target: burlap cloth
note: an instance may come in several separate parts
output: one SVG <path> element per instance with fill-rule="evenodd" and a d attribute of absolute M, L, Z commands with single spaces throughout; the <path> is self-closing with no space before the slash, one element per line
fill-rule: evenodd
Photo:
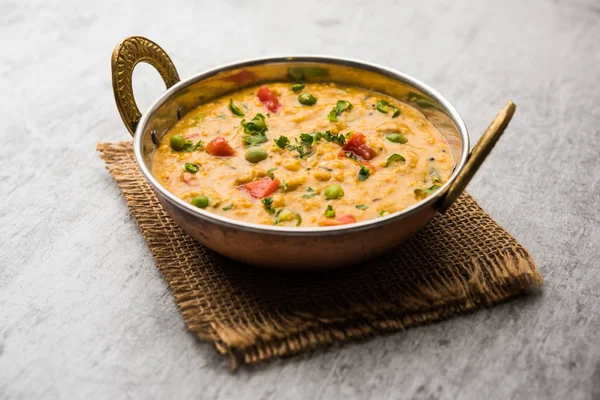
<path fill-rule="evenodd" d="M 523 247 L 483 211 L 470 195 L 463 194 L 446 214 L 438 216 L 410 241 L 383 257 L 367 264 L 341 270 L 315 273 L 286 272 L 258 269 L 226 259 L 201 245 L 186 234 L 167 216 L 150 187 L 138 170 L 133 154 L 131 142 L 98 143 L 98 150 L 125 197 L 129 208 L 149 246 L 158 267 L 168 282 L 189 329 L 202 340 L 213 342 L 220 353 L 231 357 L 233 368 L 245 363 L 255 363 L 302 352 L 324 346 L 404 329 L 495 304 L 525 292 L 529 287 L 543 283 L 532 258 Z"/>

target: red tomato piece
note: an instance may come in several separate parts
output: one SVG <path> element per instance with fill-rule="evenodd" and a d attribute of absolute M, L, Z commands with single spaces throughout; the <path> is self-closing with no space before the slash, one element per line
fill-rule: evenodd
<path fill-rule="evenodd" d="M 230 156 L 235 154 L 235 150 L 231 147 L 226 139 L 222 137 L 217 137 L 209 142 L 206 146 L 206 153 L 216 156 Z"/>
<path fill-rule="evenodd" d="M 279 110 L 280 106 L 279 100 L 275 94 L 266 86 L 261 86 L 257 94 L 259 99 L 268 110 L 275 113 Z"/>
<path fill-rule="evenodd" d="M 344 214 L 334 218 L 330 218 L 322 219 L 319 221 L 319 225 L 322 226 L 336 226 L 348 224 L 355 223 L 356 221 L 355 217 L 351 214 Z"/>
<path fill-rule="evenodd" d="M 349 139 L 347 143 L 343 146 L 343 150 L 350 151 L 366 160 L 371 160 L 376 156 L 376 152 L 366 144 L 366 138 L 364 134 L 357 132 L 356 131 Z"/>
<path fill-rule="evenodd" d="M 243 187 L 249 194 L 256 198 L 263 198 L 268 196 L 274 192 L 280 185 L 280 181 L 276 178 L 272 179 L 268 177 L 265 177 L 258 180 L 245 184 Z"/>

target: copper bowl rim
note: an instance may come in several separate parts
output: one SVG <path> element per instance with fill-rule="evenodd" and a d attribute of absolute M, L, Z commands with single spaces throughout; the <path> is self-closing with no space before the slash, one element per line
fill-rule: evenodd
<path fill-rule="evenodd" d="M 140 170 L 153 189 L 162 195 L 165 200 L 205 221 L 229 228 L 265 234 L 293 236 L 333 236 L 377 228 L 411 216 L 429 207 L 439 204 L 449 188 L 459 175 L 468 160 L 470 145 L 468 130 L 463 119 L 453 105 L 434 89 L 423 82 L 411 76 L 377 64 L 365 62 L 360 60 L 320 55 L 294 55 L 290 56 L 275 56 L 251 59 L 226 64 L 203 71 L 177 83 L 156 99 L 143 115 L 135 131 L 134 138 L 134 154 Z M 460 162 L 456 164 L 450 178 L 436 192 L 412 206 L 386 216 L 350 224 L 330 227 L 284 227 L 245 222 L 207 212 L 180 199 L 164 188 L 152 175 L 145 163 L 142 149 L 143 133 L 148 122 L 154 113 L 175 93 L 205 79 L 224 71 L 260 65 L 291 62 L 309 62 L 346 66 L 375 72 L 411 85 L 426 94 L 439 103 L 456 126 L 461 138 L 462 145 Z"/>

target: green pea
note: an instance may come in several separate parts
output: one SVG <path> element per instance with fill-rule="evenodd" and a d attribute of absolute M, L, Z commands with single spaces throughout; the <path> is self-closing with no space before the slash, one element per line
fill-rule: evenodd
<path fill-rule="evenodd" d="M 179 134 L 177 134 L 170 137 L 170 144 L 173 150 L 177 151 L 181 151 L 184 150 L 186 144 L 186 140 Z"/>
<path fill-rule="evenodd" d="M 316 104 L 317 100 L 312 94 L 308 93 L 303 93 L 298 96 L 298 100 L 301 104 L 306 105 L 312 105 Z"/>
<path fill-rule="evenodd" d="M 253 163 L 257 163 L 267 158 L 267 152 L 261 148 L 256 146 L 249 147 L 245 154 L 245 158 L 248 162 Z"/>
<path fill-rule="evenodd" d="M 329 185 L 324 191 L 325 198 L 329 200 L 334 199 L 338 199 L 344 196 L 344 192 L 341 186 L 337 184 L 332 184 L 334 185 Z"/>
<path fill-rule="evenodd" d="M 209 206 L 209 201 L 208 197 L 200 195 L 201 196 L 196 196 L 191 200 L 191 204 L 197 207 L 201 208 L 205 208 Z"/>
<path fill-rule="evenodd" d="M 403 135 L 399 133 L 394 133 L 386 136 L 386 139 L 392 142 L 397 143 L 404 144 L 408 142 L 407 138 Z"/>

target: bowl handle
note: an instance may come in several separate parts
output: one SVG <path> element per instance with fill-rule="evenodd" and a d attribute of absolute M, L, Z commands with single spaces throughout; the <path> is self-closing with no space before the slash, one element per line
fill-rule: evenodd
<path fill-rule="evenodd" d="M 118 110 L 125 125 L 132 136 L 133 136 L 142 115 L 136 104 L 134 97 L 132 83 L 132 76 L 135 66 L 140 62 L 145 62 L 153 66 L 160 74 L 167 88 L 169 88 L 175 84 L 180 80 L 178 73 L 170 58 L 162 48 L 150 40 L 140 36 L 132 36 L 124 39 L 117 44 L 113 52 L 111 62 L 113 91 Z"/>
<path fill-rule="evenodd" d="M 438 211 L 443 213 L 448 209 L 464 190 L 483 162 L 493 148 L 508 125 L 516 109 L 516 105 L 510 100 L 499 113 L 485 131 L 469 155 L 466 163 L 462 170 L 448 190 L 439 207 Z"/>

